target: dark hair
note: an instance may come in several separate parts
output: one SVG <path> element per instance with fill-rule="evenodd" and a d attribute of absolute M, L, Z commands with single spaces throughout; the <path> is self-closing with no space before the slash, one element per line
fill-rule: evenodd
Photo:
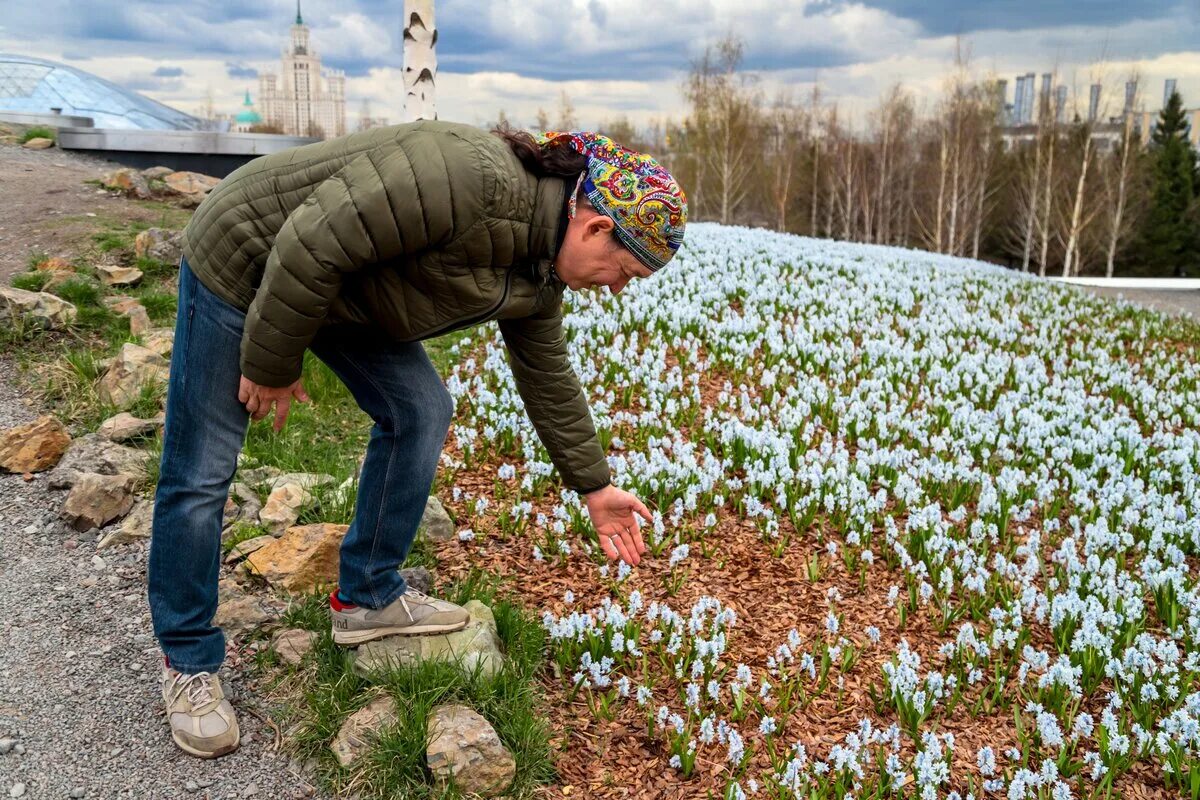
<path fill-rule="evenodd" d="M 569 147 L 561 146 L 543 149 L 528 131 L 512 129 L 508 123 L 503 123 L 490 131 L 505 140 L 515 154 L 529 171 L 539 176 L 575 177 L 587 167 L 587 157 Z"/>

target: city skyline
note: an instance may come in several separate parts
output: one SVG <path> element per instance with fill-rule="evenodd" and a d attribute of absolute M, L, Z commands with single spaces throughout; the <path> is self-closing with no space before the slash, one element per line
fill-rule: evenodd
<path fill-rule="evenodd" d="M 439 117 L 478 124 L 493 120 L 501 109 L 522 124 L 531 124 L 539 106 L 554 119 L 562 90 L 570 97 L 582 128 L 624 115 L 640 126 L 663 117 L 681 118 L 685 107 L 679 88 L 691 60 L 731 29 L 745 40 L 745 68 L 756 72 L 768 98 L 785 86 L 805 97 L 817 79 L 827 100 L 836 100 L 859 129 L 878 96 L 897 80 L 916 95 L 919 106 L 931 106 L 953 64 L 957 32 L 970 46 L 972 73 L 1006 79 L 1011 104 L 1018 76 L 1059 69 L 1056 82 L 1069 88 L 1068 104 L 1086 116 L 1096 60 L 1107 54 L 1104 103 L 1116 114 L 1131 67 L 1140 71 L 1146 109 L 1157 110 L 1164 80 L 1174 79 L 1188 106 L 1200 105 L 1200 20 L 1195 4 L 1150 0 L 1132 8 L 1109 2 L 1039 3 L 1000 0 L 971 4 L 881 0 L 853 3 L 820 0 L 782 4 L 718 0 L 693 6 L 673 1 L 631 15 L 632 4 L 621 1 L 490 3 L 485 10 L 461 0 L 443 0 L 437 4 Z M 210 91 L 217 113 L 237 112 L 247 88 L 258 103 L 259 74 L 278 69 L 278 46 L 295 14 L 294 0 L 269 0 L 250 10 L 208 1 L 112 4 L 103 0 L 89 4 L 112 12 L 71 16 L 15 10 L 0 29 L 0 50 L 61 60 L 191 113 L 203 106 Z M 303 14 L 327 66 L 345 71 L 350 130 L 365 100 L 374 116 L 403 118 L 399 2 L 306 0 Z"/>

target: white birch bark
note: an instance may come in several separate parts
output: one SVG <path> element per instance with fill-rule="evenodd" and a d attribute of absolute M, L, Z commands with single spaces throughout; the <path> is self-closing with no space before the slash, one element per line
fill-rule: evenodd
<path fill-rule="evenodd" d="M 404 114 L 404 119 L 409 122 L 421 119 L 437 120 L 435 87 L 437 68 L 435 47 L 438 34 L 434 22 L 434 0 L 404 0 L 404 26 L 403 31 L 404 59 L 403 78 L 406 92 Z"/>

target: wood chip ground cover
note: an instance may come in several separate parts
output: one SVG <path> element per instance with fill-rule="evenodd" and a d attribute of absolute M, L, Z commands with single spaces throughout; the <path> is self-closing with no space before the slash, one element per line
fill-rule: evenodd
<path fill-rule="evenodd" d="M 1196 326 L 970 262 L 927 254 L 695 225 L 680 263 L 614 298 L 579 296 L 568 326 L 576 365 L 617 482 L 656 507 L 653 553 L 634 571 L 617 570 L 571 532 L 586 524 L 577 499 L 552 492 L 546 456 L 521 413 L 499 338 L 464 339 L 449 382 L 460 408 L 443 460 L 461 540 L 439 546 L 441 569 L 453 576 L 480 567 L 510 578 L 512 591 L 546 615 L 557 673 L 548 683 L 565 700 L 549 708 L 563 746 L 560 786 L 597 797 L 879 796 L 1200 797 L 1197 553 L 1200 549 L 1200 401 Z M 711 618 L 727 609 L 736 615 L 714 630 Z"/>

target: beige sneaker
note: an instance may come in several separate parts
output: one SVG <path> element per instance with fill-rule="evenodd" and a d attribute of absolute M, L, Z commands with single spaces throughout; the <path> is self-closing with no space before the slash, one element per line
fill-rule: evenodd
<path fill-rule="evenodd" d="M 336 591 L 330 597 L 333 636 L 334 642 L 340 645 L 355 645 L 392 635 L 421 635 L 447 633 L 463 629 L 469 621 L 469 614 L 464 608 L 446 601 L 435 599 L 413 589 L 409 589 L 388 606 L 377 610 L 339 602 Z"/>
<path fill-rule="evenodd" d="M 240 734 L 235 712 L 223 693 L 218 676 L 205 672 L 188 675 L 165 666 L 161 678 L 162 692 L 173 739 L 180 748 L 191 755 L 203 758 L 215 758 L 232 752 L 239 746 Z"/>

